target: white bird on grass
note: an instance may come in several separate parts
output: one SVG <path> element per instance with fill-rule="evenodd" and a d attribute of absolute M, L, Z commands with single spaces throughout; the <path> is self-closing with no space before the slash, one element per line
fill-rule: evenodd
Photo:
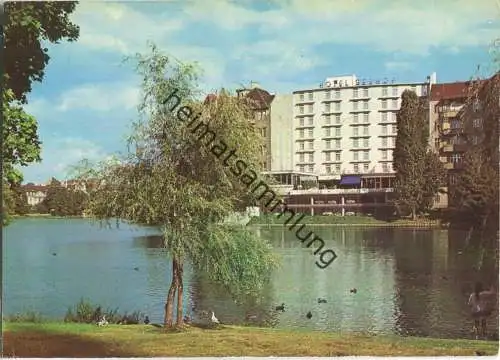
<path fill-rule="evenodd" d="M 212 312 L 211 319 L 212 323 L 215 323 L 220 324 L 220 322 L 215 316 L 214 312 L 212 310 L 211 314 Z"/>
<path fill-rule="evenodd" d="M 100 319 L 97 323 L 98 326 L 103 326 L 108 325 L 108 320 L 107 322 L 106 318 L 104 314 L 101 319 L 101 321 Z"/>

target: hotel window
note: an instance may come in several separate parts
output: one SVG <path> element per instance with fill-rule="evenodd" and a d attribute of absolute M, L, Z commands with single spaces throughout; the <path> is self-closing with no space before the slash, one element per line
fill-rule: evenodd
<path fill-rule="evenodd" d="M 335 169 L 336 173 L 340 173 L 341 168 L 340 164 L 336 164 L 335 167 Z"/>
<path fill-rule="evenodd" d="M 392 118 L 392 121 L 396 122 L 397 120 L 397 112 L 392 112 L 391 114 Z"/>
<path fill-rule="evenodd" d="M 368 172 L 369 168 L 369 164 L 368 163 L 364 163 L 363 166 L 363 170 L 364 172 Z"/>
<path fill-rule="evenodd" d="M 451 162 L 456 163 L 460 162 L 462 159 L 461 155 L 459 154 L 452 154 L 451 158 Z"/>
<path fill-rule="evenodd" d="M 359 134 L 359 132 L 358 127 L 353 127 L 353 136 L 358 136 Z"/>
<path fill-rule="evenodd" d="M 365 138 L 363 140 L 363 147 L 368 148 L 369 146 L 369 139 Z"/>
<path fill-rule="evenodd" d="M 368 97 L 369 96 L 369 92 L 368 89 L 363 89 L 363 97 Z"/>
<path fill-rule="evenodd" d="M 382 109 L 387 109 L 387 100 L 382 100 Z"/>
<path fill-rule="evenodd" d="M 304 155 L 305 157 L 304 153 L 300 153 L 302 154 L 299 154 L 299 162 L 303 163 L 305 160 Z"/>
<path fill-rule="evenodd" d="M 416 94 L 417 92 L 417 87 L 415 86 L 411 86 L 411 91 L 415 92 Z"/>
<path fill-rule="evenodd" d="M 313 94 L 314 93 L 310 92 L 308 98 L 310 99 L 308 100 L 313 100 Z"/>
<path fill-rule="evenodd" d="M 314 117 L 310 116 L 308 118 L 308 125 L 313 125 L 313 118 Z"/>
<path fill-rule="evenodd" d="M 397 109 L 398 107 L 398 101 L 397 99 L 393 99 L 392 102 L 392 108 Z"/>
<path fill-rule="evenodd" d="M 304 107 L 305 106 L 301 105 L 299 107 L 299 114 L 304 114 Z"/>
<path fill-rule="evenodd" d="M 312 173 L 314 172 L 314 166 L 313 165 L 309 165 L 308 168 L 309 172 Z"/>
<path fill-rule="evenodd" d="M 369 151 L 363 151 L 363 160 L 369 160 Z"/>
<path fill-rule="evenodd" d="M 386 163 L 382 163 L 382 172 L 388 172 L 388 164 Z"/>
<path fill-rule="evenodd" d="M 335 93 L 335 97 L 336 99 L 340 99 L 341 95 L 340 90 L 336 90 Z"/>
<path fill-rule="evenodd" d="M 359 155 L 358 151 L 354 151 L 353 154 L 353 159 L 354 161 L 358 161 L 359 159 Z"/>
<path fill-rule="evenodd" d="M 358 89 L 353 89 L 353 98 L 358 98 Z"/>
<path fill-rule="evenodd" d="M 387 133 L 387 125 L 383 124 L 385 125 L 382 125 L 382 135 L 386 135 Z"/>
<path fill-rule="evenodd" d="M 305 137 L 304 134 L 304 129 L 300 129 L 302 130 L 299 130 L 299 138 L 304 138 Z"/>
<path fill-rule="evenodd" d="M 304 118 L 302 117 L 300 118 L 299 119 L 299 126 L 304 126 Z"/>
<path fill-rule="evenodd" d="M 335 155 L 335 161 L 340 161 L 341 159 L 341 154 L 340 152 L 336 152 Z"/>
<path fill-rule="evenodd" d="M 394 96 L 398 96 L 398 89 L 397 87 L 393 87 L 392 90 L 392 95 Z"/>
<path fill-rule="evenodd" d="M 302 93 L 300 94 L 299 95 L 299 99 L 300 101 L 304 101 L 304 94 Z"/>
<path fill-rule="evenodd" d="M 304 142 L 305 141 L 301 141 L 300 143 L 299 141 L 299 148 L 300 150 L 304 150 L 305 145 Z"/>
<path fill-rule="evenodd" d="M 477 118 L 473 120 L 473 127 L 476 128 L 480 128 L 482 124 L 482 120 L 481 118 Z"/>
<path fill-rule="evenodd" d="M 325 161 L 331 161 L 331 154 L 330 152 L 326 152 L 325 155 Z"/>
<path fill-rule="evenodd" d="M 382 160 L 387 160 L 388 156 L 388 152 L 387 150 L 383 150 L 382 153 Z"/>
<path fill-rule="evenodd" d="M 451 121 L 451 129 L 458 129 L 460 126 L 460 121 L 456 119 L 455 119 Z"/>
<path fill-rule="evenodd" d="M 341 134 L 341 130 L 338 126 L 336 129 L 335 127 L 335 136 L 340 136 Z"/>
<path fill-rule="evenodd" d="M 325 143 L 325 147 L 326 149 L 330 149 L 331 147 L 331 140 L 326 140 Z"/>
<path fill-rule="evenodd" d="M 325 128 L 325 136 L 328 137 L 331 135 L 331 129 L 329 128 Z"/>
<path fill-rule="evenodd" d="M 392 124 L 391 126 L 392 130 L 392 134 L 396 134 L 397 132 L 397 126 L 396 124 Z"/>
<path fill-rule="evenodd" d="M 336 149 L 339 149 L 341 146 L 341 142 L 338 138 L 337 140 L 335 140 Z"/>
<path fill-rule="evenodd" d="M 363 135 L 368 135 L 369 133 L 369 127 L 367 126 L 363 126 Z"/>
<path fill-rule="evenodd" d="M 358 103 L 359 102 L 355 101 L 353 103 L 353 109 L 354 111 L 358 110 Z"/>
<path fill-rule="evenodd" d="M 326 173 L 331 173 L 331 165 L 326 165 L 325 167 L 326 169 Z"/>
<path fill-rule="evenodd" d="M 314 147 L 314 141 L 308 141 L 309 149 L 313 149 Z"/>
<path fill-rule="evenodd" d="M 325 107 L 325 110 L 324 111 L 328 113 L 329 112 L 331 111 L 330 103 L 326 103 L 324 107 Z"/>
<path fill-rule="evenodd" d="M 353 123 L 358 123 L 359 119 L 359 114 L 353 114 Z"/>
<path fill-rule="evenodd" d="M 359 171 L 359 165 L 357 164 L 353 164 L 353 167 L 354 173 L 358 173 Z"/>
<path fill-rule="evenodd" d="M 331 97 L 331 92 L 330 90 L 326 90 L 325 93 L 325 99 L 330 99 Z"/>
<path fill-rule="evenodd" d="M 313 112 L 313 106 L 314 105 L 310 104 L 308 106 L 308 112 L 311 113 Z"/>
<path fill-rule="evenodd" d="M 340 111 L 341 106 L 340 102 L 336 102 L 338 103 L 335 103 L 335 109 L 336 111 Z"/>
<path fill-rule="evenodd" d="M 266 128 L 262 128 L 262 136 L 265 137 L 266 137 L 267 133 L 267 129 Z"/>
<path fill-rule="evenodd" d="M 309 157 L 308 155 L 309 159 L 309 162 L 314 162 L 314 153 L 309 153 Z"/>
<path fill-rule="evenodd" d="M 473 145 L 477 145 L 479 142 L 479 137 L 476 135 L 475 134 L 472 138 Z"/>
<path fill-rule="evenodd" d="M 353 148 L 358 148 L 359 146 L 359 140 L 357 139 L 353 139 Z"/>
<path fill-rule="evenodd" d="M 330 123 L 331 125 L 331 115 L 326 115 L 324 116 L 325 124 L 329 125 Z"/>
<path fill-rule="evenodd" d="M 363 116 L 363 121 L 366 123 L 370 122 L 369 121 L 369 113 L 364 113 Z"/>
<path fill-rule="evenodd" d="M 368 110 L 369 108 L 369 103 L 368 101 L 364 101 L 363 104 L 364 104 L 363 106 L 364 110 Z"/>
<path fill-rule="evenodd" d="M 335 122 L 336 124 L 340 124 L 341 122 L 341 118 L 340 114 L 336 114 L 335 117 Z"/>
<path fill-rule="evenodd" d="M 384 120 L 384 122 L 388 120 L 388 114 L 385 112 L 383 112 L 381 116 L 382 120 L 383 122 Z"/>
<path fill-rule="evenodd" d="M 305 172 L 305 166 L 303 165 L 299 165 L 301 166 L 298 166 L 300 172 Z"/>
<path fill-rule="evenodd" d="M 387 138 L 382 138 L 382 147 L 387 147 Z"/>
<path fill-rule="evenodd" d="M 308 129 L 308 137 L 311 138 L 313 137 L 313 129 Z"/>
<path fill-rule="evenodd" d="M 479 112 L 477 111 L 481 110 L 481 104 L 479 100 L 477 98 L 473 103 L 473 111 L 475 112 Z"/>
<path fill-rule="evenodd" d="M 382 96 L 386 96 L 388 95 L 388 91 L 387 87 L 383 87 L 382 90 Z"/>

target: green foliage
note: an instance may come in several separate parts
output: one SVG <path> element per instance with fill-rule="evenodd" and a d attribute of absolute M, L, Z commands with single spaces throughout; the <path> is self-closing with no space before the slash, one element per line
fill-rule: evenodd
<path fill-rule="evenodd" d="M 81 323 L 94 323 L 100 320 L 102 316 L 106 316 L 106 320 L 111 324 L 140 324 L 144 317 L 142 313 L 135 311 L 130 314 L 126 313 L 122 315 L 118 313 L 118 309 L 110 309 L 102 310 L 102 306 L 94 304 L 82 298 L 74 307 L 69 307 L 64 318 L 64 322 Z"/>
<path fill-rule="evenodd" d="M 237 301 L 249 298 L 258 298 L 260 292 L 268 282 L 272 271 L 278 264 L 271 252 L 271 247 L 268 242 L 245 229 L 240 229 L 233 227 L 220 225 L 216 226 L 212 225 L 204 235 L 204 241 L 196 244 L 199 248 L 195 253 L 194 263 L 196 268 L 208 274 L 210 279 L 219 282 Z"/>
<path fill-rule="evenodd" d="M 414 219 L 418 212 L 426 211 L 431 207 L 433 198 L 443 184 L 444 169 L 436 155 L 430 153 L 428 149 L 428 127 L 426 113 L 422 102 L 413 91 L 406 90 L 402 95 L 402 104 L 397 116 L 397 130 L 396 144 L 393 154 L 393 162 L 396 173 L 395 186 L 398 207 L 408 209 Z"/>
<path fill-rule="evenodd" d="M 10 322 L 27 323 L 43 323 L 45 320 L 41 314 L 37 312 L 33 311 L 29 311 L 25 313 L 20 313 L 10 316 L 5 317 L 4 321 Z"/>
<path fill-rule="evenodd" d="M 36 207 L 38 213 L 49 213 L 55 216 L 75 216 L 82 215 L 88 200 L 88 195 L 83 191 L 62 186 L 60 182 L 53 177 L 48 187 L 46 198 Z"/>
<path fill-rule="evenodd" d="M 80 163 L 79 178 L 84 180 L 97 179 L 99 186 L 91 193 L 88 209 L 88 214 L 98 219 L 118 218 L 141 224 L 163 226 L 166 248 L 181 265 L 184 259 L 190 260 L 196 268 L 210 266 L 217 269 L 213 274 L 214 279 L 235 290 L 234 294 L 249 293 L 253 284 L 258 288 L 267 269 L 272 266 L 271 256 L 263 256 L 269 249 L 259 240 L 244 232 L 240 233 L 226 226 L 218 225 L 250 191 L 234 173 L 234 161 L 230 164 L 225 161 L 226 156 L 217 156 L 214 150 L 216 146 L 227 149 L 226 154 L 232 149 L 237 149 L 237 157 L 258 174 L 261 139 L 249 121 L 252 116 L 250 109 L 233 94 L 223 89 L 218 94 L 217 100 L 204 105 L 199 100 L 198 82 L 199 70 L 194 66 L 180 63 L 162 53 L 152 44 L 150 54 L 133 57 L 137 71 L 142 78 L 143 100 L 139 108 L 140 116 L 128 141 L 129 151 L 125 156 L 92 166 Z M 193 115 L 197 114 L 198 122 L 191 126 L 185 121 L 180 120 L 177 111 L 183 105 L 189 106 Z M 239 259 L 248 256 L 252 263 L 244 272 L 241 262 L 235 262 L 214 249 L 221 249 L 222 244 L 228 247 L 223 254 L 234 254 Z M 212 141 L 192 129 L 202 120 L 217 137 Z M 164 102 L 175 90 L 182 103 L 172 112 L 172 104 Z M 214 251 L 205 251 L 206 244 L 213 246 Z"/>
<path fill-rule="evenodd" d="M 79 27 L 70 21 L 69 16 L 75 9 L 77 2 L 61 1 L 46 1 L 42 2 L 28 1 L 10 1 L 3 4 L 7 20 L 4 28 L 5 44 L 5 71 L 8 75 L 6 87 L 12 90 L 17 100 L 26 102 L 26 94 L 30 92 L 33 81 L 42 82 L 44 75 L 44 70 L 49 61 L 48 49 L 44 46 L 43 42 L 58 43 L 62 40 L 75 41 L 79 35 Z"/>

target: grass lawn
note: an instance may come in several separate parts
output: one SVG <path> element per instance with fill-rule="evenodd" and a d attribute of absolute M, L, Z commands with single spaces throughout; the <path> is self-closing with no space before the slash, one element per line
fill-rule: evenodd
<path fill-rule="evenodd" d="M 249 327 L 225 326 L 215 329 L 203 329 L 196 327 L 189 327 L 179 332 L 164 332 L 160 329 L 149 325 L 111 325 L 104 327 L 85 324 L 51 323 L 8 323 L 4 324 L 4 357 L 128 357 L 189 356 L 345 356 L 351 355 L 402 356 L 475 355 L 476 350 L 486 355 L 495 355 L 498 351 L 498 343 L 482 341 L 462 340 L 449 340 L 403 337 L 396 337 L 282 330 Z"/>

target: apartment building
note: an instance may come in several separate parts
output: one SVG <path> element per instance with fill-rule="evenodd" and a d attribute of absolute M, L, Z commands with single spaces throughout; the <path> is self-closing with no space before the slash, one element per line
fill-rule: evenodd
<path fill-rule="evenodd" d="M 271 108 L 271 104 L 276 96 L 261 88 L 259 84 L 251 82 L 249 87 L 237 90 L 237 96 L 246 100 L 252 110 L 254 115 L 253 124 L 262 137 L 261 154 L 261 165 L 264 170 L 270 170 L 271 166 L 271 154 L 270 150 L 271 146 L 270 116 Z"/>
<path fill-rule="evenodd" d="M 401 95 L 404 90 L 412 90 L 419 96 L 428 96 L 430 85 L 436 82 L 436 75 L 432 74 L 425 82 L 413 83 L 397 83 L 388 79 L 372 81 L 359 79 L 355 75 L 330 77 L 316 88 L 293 91 L 293 115 L 292 122 L 293 136 L 292 149 L 294 170 L 318 175 L 324 178 L 340 179 L 341 174 L 393 174 L 392 161 L 392 152 L 394 148 L 397 129 L 396 115 L 401 103 Z"/>

